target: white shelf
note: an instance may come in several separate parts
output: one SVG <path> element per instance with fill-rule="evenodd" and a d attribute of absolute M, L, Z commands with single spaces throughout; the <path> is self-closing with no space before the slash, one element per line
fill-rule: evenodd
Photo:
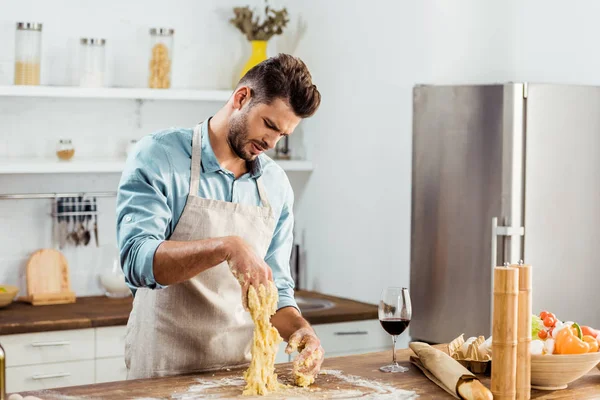
<path fill-rule="evenodd" d="M 13 86 L 0 86 L 0 97 L 34 97 L 59 98 L 113 99 L 165 100 L 198 101 L 215 101 L 223 102 L 228 100 L 232 92 L 228 90 L 193 90 L 171 89 L 127 88 L 91 88 L 56 86 L 23 86 L 15 85 Z"/>
<path fill-rule="evenodd" d="M 121 159 L 81 159 L 75 158 L 69 161 L 59 161 L 53 158 L 17 158 L 0 159 L 0 174 L 34 174 L 79 173 L 121 173 L 125 164 L 125 160 Z M 311 161 L 291 160 L 275 160 L 284 170 L 289 172 L 312 171 L 313 167 Z"/>

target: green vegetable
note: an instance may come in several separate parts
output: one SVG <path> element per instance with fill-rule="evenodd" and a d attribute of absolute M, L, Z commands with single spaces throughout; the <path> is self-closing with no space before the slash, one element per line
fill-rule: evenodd
<path fill-rule="evenodd" d="M 575 322 L 572 326 L 576 329 L 578 338 L 581 339 L 583 338 L 581 327 L 576 323 Z"/>
<path fill-rule="evenodd" d="M 544 329 L 544 325 L 543 322 L 540 317 L 536 315 L 532 315 L 532 322 L 531 326 L 532 338 L 537 339 L 538 337 L 538 332 L 543 329 Z"/>
<path fill-rule="evenodd" d="M 3 293 L 8 291 L 3 287 L 0 287 L 0 292 Z"/>

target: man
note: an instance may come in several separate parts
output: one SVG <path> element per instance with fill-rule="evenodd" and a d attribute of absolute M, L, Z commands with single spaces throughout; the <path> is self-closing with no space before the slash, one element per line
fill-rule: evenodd
<path fill-rule="evenodd" d="M 291 134 L 301 120 L 314 114 L 319 106 L 321 97 L 305 64 L 292 56 L 281 54 L 254 67 L 241 80 L 228 102 L 213 116 L 192 129 L 171 129 L 144 137 L 129 157 L 119 185 L 117 201 L 117 234 L 121 260 L 126 279 L 134 294 L 133 309 L 128 322 L 125 359 L 130 379 L 170 375 L 235 366 L 249 362 L 253 324 L 246 307 L 248 286 L 266 284 L 273 279 L 279 294 L 278 310 L 270 321 L 288 343 L 286 353 L 301 352 L 294 362 L 300 363 L 315 353 L 317 359 L 299 372 L 313 376 L 320 370 L 324 352 L 314 331 L 300 313 L 294 300 L 289 261 L 292 244 L 293 212 L 293 193 L 285 172 L 263 152 L 274 147 L 280 138 Z"/>

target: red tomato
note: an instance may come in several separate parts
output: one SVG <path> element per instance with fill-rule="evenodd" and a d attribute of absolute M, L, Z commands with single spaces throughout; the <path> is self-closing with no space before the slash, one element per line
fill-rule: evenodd
<path fill-rule="evenodd" d="M 555 318 L 555 322 L 557 320 L 556 316 L 552 313 L 548 313 L 547 316 L 552 317 L 554 320 Z"/>
<path fill-rule="evenodd" d="M 582 331 L 582 335 L 588 335 L 593 337 L 596 338 L 599 336 L 600 331 L 597 330 L 588 326 L 581 326 Z"/>
<path fill-rule="evenodd" d="M 544 320 L 548 315 L 549 314 L 548 311 L 542 311 L 539 316 L 541 320 Z"/>
<path fill-rule="evenodd" d="M 539 338 L 543 340 L 544 340 L 548 337 L 548 333 L 547 331 L 542 329 L 538 333 Z"/>
<path fill-rule="evenodd" d="M 543 321 L 544 326 L 548 327 L 549 328 L 554 326 L 557 320 L 550 315 L 548 315 Z"/>

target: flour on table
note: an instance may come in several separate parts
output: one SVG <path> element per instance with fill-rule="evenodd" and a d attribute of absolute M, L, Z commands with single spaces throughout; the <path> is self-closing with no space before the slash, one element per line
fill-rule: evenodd
<path fill-rule="evenodd" d="M 309 388 L 303 388 L 284 384 L 277 392 L 272 392 L 263 396 L 245 396 L 245 400 L 254 399 L 277 399 L 300 400 L 323 399 L 353 399 L 412 400 L 418 397 L 415 392 L 399 389 L 384 383 L 352 375 L 346 375 L 340 370 L 324 370 L 317 381 L 323 385 L 327 384 L 332 385 L 332 389 L 323 387 Z M 246 381 L 241 378 L 197 379 L 196 383 L 188 388 L 188 392 L 173 394 L 172 399 L 184 400 L 207 399 L 240 399 Z M 292 369 L 283 373 L 283 382 L 292 383 L 295 378 Z M 349 387 L 350 384 L 351 388 L 341 388 L 341 386 Z"/>

